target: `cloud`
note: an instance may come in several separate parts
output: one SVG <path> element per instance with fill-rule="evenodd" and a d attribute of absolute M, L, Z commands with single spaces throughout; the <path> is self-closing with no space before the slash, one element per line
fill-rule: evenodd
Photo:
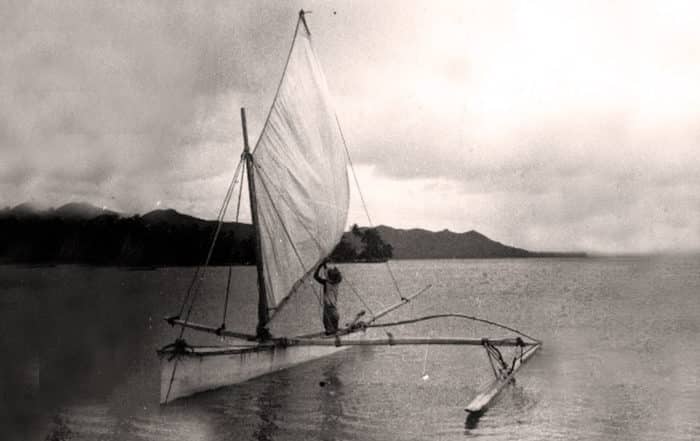
<path fill-rule="evenodd" d="M 431 5 L 430 14 L 412 23 L 412 33 L 390 25 L 388 41 L 402 41 L 388 57 L 367 56 L 366 76 L 353 83 L 352 73 L 346 74 L 340 109 L 351 139 L 357 163 L 373 166 L 374 174 L 403 181 L 449 183 L 453 188 L 450 207 L 463 215 L 461 219 L 433 216 L 430 225 L 460 229 L 476 227 L 493 232 L 495 237 L 533 248 L 569 247 L 603 251 L 645 251 L 676 248 L 697 249 L 700 245 L 697 229 L 697 196 L 700 192 L 695 172 L 700 166 L 700 88 L 695 80 L 700 72 L 697 4 L 689 3 L 608 3 L 564 4 L 557 2 L 538 2 L 526 5 L 515 3 L 472 6 L 463 4 Z M 460 210 L 460 199 L 483 195 L 488 200 Z M 416 206 L 438 196 L 423 190 Z M 482 210 L 484 223 L 478 222 L 471 210 Z M 351 91 L 363 87 L 372 94 L 359 94 Z"/>
<path fill-rule="evenodd" d="M 0 126 L 3 164 L 2 185 L 13 189 L 5 202 L 14 203 L 30 198 L 58 204 L 69 198 L 87 197 L 96 203 L 109 202 L 125 210 L 143 210 L 179 182 L 231 173 L 240 153 L 240 123 L 227 118 L 226 111 L 242 106 L 249 99 L 274 87 L 262 83 L 277 66 L 259 65 L 249 69 L 247 62 L 259 53 L 284 52 L 281 34 L 263 39 L 248 26 L 293 18 L 283 10 L 272 8 L 263 16 L 256 16 L 251 8 L 240 8 L 236 5 L 192 4 L 174 5 L 170 2 L 93 3 L 87 2 L 5 3 L 3 15 L 10 18 L 2 31 L 2 72 Z M 259 107 L 260 96 L 251 101 Z M 212 205 L 209 194 L 205 205 Z"/>
<path fill-rule="evenodd" d="M 370 2 L 356 4 L 312 2 L 309 20 L 317 49 L 376 223 L 458 230 L 477 229 L 507 243 L 539 249 L 575 248 L 610 251 L 700 248 L 697 219 L 700 118 L 700 61 L 700 12 L 694 2 L 592 2 L 572 4 L 551 1 L 470 3 L 457 1 L 436 3 Z M 0 31 L 0 185 L 4 206 L 30 200 L 50 205 L 82 199 L 117 210 L 146 211 L 161 203 L 200 216 L 213 218 L 241 152 L 239 107 L 247 107 L 251 143 L 257 138 L 283 69 L 299 4 L 271 2 L 207 3 L 138 2 L 114 3 L 74 2 L 7 3 L 2 6 L 6 24 Z M 350 222 L 364 222 L 355 200 Z"/>

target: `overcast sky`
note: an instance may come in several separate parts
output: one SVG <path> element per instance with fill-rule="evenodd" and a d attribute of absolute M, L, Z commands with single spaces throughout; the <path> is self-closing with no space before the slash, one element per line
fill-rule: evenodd
<path fill-rule="evenodd" d="M 3 1 L 0 7 L 0 206 L 11 206 L 28 200 L 47 207 L 80 200 L 119 211 L 142 212 L 165 206 L 206 218 L 214 218 L 242 149 L 239 108 L 247 107 L 252 143 L 257 138 L 281 74 L 300 7 L 313 11 L 308 20 L 374 223 L 460 232 L 474 229 L 504 243 L 536 250 L 580 250 L 604 252 L 690 251 L 700 249 L 700 7 L 697 2 L 637 1 L 585 2 L 533 1 L 312 2 L 143 2 Z M 350 222 L 368 224 L 354 196 Z"/>

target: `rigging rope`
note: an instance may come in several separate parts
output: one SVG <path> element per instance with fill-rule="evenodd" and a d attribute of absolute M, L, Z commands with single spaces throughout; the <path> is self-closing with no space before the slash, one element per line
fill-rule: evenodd
<path fill-rule="evenodd" d="M 299 213 L 295 211 L 293 205 L 284 199 L 285 198 L 279 197 L 284 202 L 288 209 L 297 219 L 307 233 L 309 237 L 321 252 L 323 248 L 316 238 L 308 229 L 305 222 L 301 218 Z M 270 194 L 266 187 L 265 181 L 267 181 L 279 195 L 283 194 L 275 184 L 271 180 L 264 169 L 259 164 L 255 164 L 256 168 L 260 173 L 259 175 L 264 188 L 269 197 Z M 349 281 L 347 278 L 345 280 L 353 292 L 360 300 L 367 309 L 372 315 L 374 318 L 374 314 L 360 294 Z M 314 289 L 313 291 L 322 306 L 322 299 Z M 280 223 L 284 226 L 284 225 L 280 217 Z M 294 247 L 290 237 L 290 244 Z M 273 208 L 277 211 L 273 204 Z M 296 253 L 296 248 L 294 248 L 294 249 Z M 303 265 L 301 267 L 305 269 Z"/>
<path fill-rule="evenodd" d="M 319 251 L 323 251 L 323 247 L 309 230 L 306 225 L 306 222 L 302 219 L 300 214 L 295 210 L 293 205 L 283 197 L 283 194 L 266 172 L 259 164 L 255 163 L 256 169 L 260 172 L 261 182 L 265 180 L 270 184 L 277 193 L 277 195 L 282 202 L 284 202 L 290 212 L 295 216 L 297 220 L 317 247 Z M 286 228 L 283 223 L 281 218 L 275 209 L 281 224 Z M 268 195 L 272 201 L 271 193 L 267 192 Z M 290 242 L 291 244 L 291 237 Z"/>
<path fill-rule="evenodd" d="M 510 366 L 506 362 L 500 350 L 492 344 L 486 339 L 482 339 L 482 345 L 486 351 L 493 373 L 497 379 L 505 379 L 515 370 L 517 361 L 520 360 L 522 364 L 524 353 L 524 343 L 519 339 L 520 354 L 513 356 Z"/>
<path fill-rule="evenodd" d="M 266 184 L 265 179 L 259 179 L 265 192 L 268 196 L 270 204 L 278 218 L 284 232 L 302 268 L 305 272 L 307 271 L 305 265 L 301 256 L 297 248 L 292 239 L 288 229 L 284 223 L 281 215 L 273 199 L 271 194 L 268 189 Z M 261 170 L 261 167 L 254 162 L 254 166 L 258 169 L 256 170 Z"/>
<path fill-rule="evenodd" d="M 362 192 L 359 183 L 354 167 L 347 143 L 337 114 L 335 112 L 335 118 L 348 161 L 360 198 L 364 210 L 368 221 L 369 226 L 373 228 L 373 223 L 366 203 Z M 393 283 L 395 289 L 401 300 L 406 300 L 399 287 L 398 283 L 388 260 L 385 263 Z"/>
<path fill-rule="evenodd" d="M 272 206 L 273 210 L 277 216 L 285 234 L 297 258 L 304 273 L 308 272 L 301 256 L 295 244 L 292 239 L 290 234 L 277 208 L 267 187 L 265 178 L 264 180 L 260 174 L 260 182 L 270 201 L 270 205 Z M 291 293 L 275 307 L 275 315 L 277 313 L 290 297 Z M 260 166 L 255 163 L 253 163 L 257 170 L 263 170 Z M 296 283 L 293 287 L 292 293 L 298 285 Z M 301 280 L 305 280 L 304 276 Z"/>
<path fill-rule="evenodd" d="M 235 222 L 237 223 L 239 222 L 240 208 L 243 191 L 244 174 L 246 173 L 246 170 L 244 165 L 241 175 L 239 190 L 237 203 L 236 210 Z"/>
<path fill-rule="evenodd" d="M 276 89 L 275 95 L 272 102 L 273 104 L 269 110 L 261 133 L 263 133 L 269 124 L 270 119 L 274 108 L 274 104 L 277 100 L 283 83 L 286 76 L 287 71 L 291 58 L 294 49 L 299 28 L 299 24 L 301 21 L 300 17 L 297 22 L 292 40 L 290 47 L 284 67 L 283 72 Z M 259 145 L 262 139 L 260 135 L 252 151 L 257 151 Z"/>
<path fill-rule="evenodd" d="M 412 319 L 408 319 L 399 321 L 383 323 L 365 324 L 364 327 L 369 328 L 377 328 L 397 326 L 415 323 L 423 321 L 444 318 L 457 318 L 480 322 L 504 329 L 513 332 L 534 342 L 538 342 L 540 341 L 516 329 L 493 321 L 459 313 L 445 313 L 443 314 L 437 314 L 420 317 Z"/>
<path fill-rule="evenodd" d="M 182 301 L 180 309 L 177 315 L 169 318 L 169 321 L 172 325 L 172 321 L 181 317 L 188 302 L 195 288 L 195 285 L 199 279 L 199 274 L 202 270 L 205 265 L 198 265 L 196 268 L 185 295 Z M 233 178 L 225 196 L 224 203 L 226 203 L 226 199 L 230 197 L 230 193 L 244 161 L 240 160 L 235 170 Z M 217 222 L 224 217 L 222 215 L 223 203 L 222 205 L 217 216 Z M 211 239 L 212 247 L 218 233 L 215 230 L 215 232 Z M 239 206 L 240 204 L 240 197 L 239 199 Z"/>
<path fill-rule="evenodd" d="M 226 318 L 231 285 L 232 269 L 233 265 L 229 265 L 228 277 L 224 303 L 222 323 L 219 329 L 223 331 L 226 327 Z M 242 199 L 244 175 L 245 173 L 245 164 L 241 170 L 240 183 L 238 191 L 238 195 L 234 222 L 237 224 L 239 220 L 241 199 Z"/>
<path fill-rule="evenodd" d="M 231 280 L 232 270 L 232 266 L 229 266 L 227 284 L 225 294 L 225 300 L 224 304 L 223 313 L 222 323 L 219 330 L 223 331 L 226 327 L 226 319 L 230 292 Z"/>
<path fill-rule="evenodd" d="M 184 309 L 188 301 L 194 286 L 198 278 L 199 273 L 202 267 L 201 265 L 198 265 L 194 273 L 187 290 L 185 296 L 182 301 L 180 309 L 177 315 L 169 318 L 169 320 L 174 320 L 181 317 L 184 311 Z"/>
<path fill-rule="evenodd" d="M 217 239 L 221 229 L 226 211 L 236 183 L 242 169 L 243 160 L 241 159 L 239 162 L 225 196 L 217 218 L 217 224 L 212 236 L 211 242 L 203 265 L 199 267 L 195 274 L 202 274 L 196 279 L 198 283 L 192 283 L 192 293 L 188 293 L 185 299 L 188 299 L 191 295 L 191 301 L 185 317 L 185 322 L 188 322 L 198 296 L 201 291 L 201 283 L 204 279 L 214 248 Z M 186 327 L 182 325 L 179 337 L 182 340 Z"/>
<path fill-rule="evenodd" d="M 372 316 L 374 319 L 375 315 L 374 312 L 373 312 L 365 301 L 356 289 L 349 280 L 346 279 L 346 282 L 351 289 L 354 294 L 358 297 L 361 302 Z"/>
<path fill-rule="evenodd" d="M 297 211 L 295 211 L 293 205 L 288 202 L 284 198 L 280 198 L 285 204 L 289 210 L 296 218 L 302 226 L 310 238 L 321 252 L 323 247 L 308 229 Z M 282 193 L 269 177 L 264 169 L 259 165 L 255 163 L 256 169 L 260 172 L 259 175 L 264 189 L 269 197 L 271 197 L 266 184 L 267 181 L 280 196 Z M 350 282 L 346 278 L 346 281 L 353 292 L 360 300 L 373 316 L 375 316 L 365 301 L 359 293 Z M 290 237 L 288 237 L 289 241 L 298 257 L 303 269 L 306 270 Z M 273 203 L 272 205 L 284 229 L 286 229 L 278 212 Z M 322 299 L 316 291 L 312 289 L 320 304 L 322 305 Z"/>

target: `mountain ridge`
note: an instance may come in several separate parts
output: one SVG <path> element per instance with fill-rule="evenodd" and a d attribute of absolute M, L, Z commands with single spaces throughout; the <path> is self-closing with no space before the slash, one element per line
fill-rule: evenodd
<path fill-rule="evenodd" d="M 217 221 L 198 218 L 170 208 L 153 210 L 143 214 L 128 215 L 82 202 L 72 202 L 58 207 L 41 210 L 29 202 L 0 210 L 0 261 L 6 262 L 45 260 L 65 262 L 132 264 L 196 264 L 201 257 Z M 384 224 L 373 228 L 385 243 L 391 245 L 392 259 L 522 258 L 533 257 L 587 257 L 584 253 L 538 252 L 507 245 L 489 238 L 476 230 L 471 230 L 460 233 L 448 230 L 432 231 L 422 228 L 398 229 Z M 250 262 L 253 231 L 252 224 L 225 222 L 222 226 L 220 240 L 215 254 L 221 263 L 227 261 L 227 253 L 235 253 L 242 262 Z M 108 257 L 102 256 L 96 241 L 106 241 L 113 248 Z M 356 243 L 352 230 L 344 233 L 343 242 Z M 39 239 L 30 235 L 43 221 L 45 225 Z M 172 256 L 163 256 L 158 247 L 170 248 Z M 44 250 L 48 243 L 54 244 L 55 252 Z M 183 243 L 183 249 L 175 249 L 174 243 Z M 363 231 L 369 227 L 357 227 Z"/>

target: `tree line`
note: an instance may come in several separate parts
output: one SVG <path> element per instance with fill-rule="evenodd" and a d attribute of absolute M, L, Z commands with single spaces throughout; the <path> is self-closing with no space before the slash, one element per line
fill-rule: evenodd
<path fill-rule="evenodd" d="M 103 215 L 90 219 L 69 219 L 37 216 L 21 217 L 12 216 L 0 217 L 0 263 L 54 264 L 64 263 L 83 264 L 137 266 L 187 266 L 203 264 L 216 226 L 216 222 L 204 221 L 197 223 L 177 224 L 165 222 L 151 223 L 139 215 L 128 217 L 113 215 Z M 251 225 L 225 223 L 215 244 L 210 262 L 213 265 L 247 265 L 255 263 L 254 250 L 255 244 Z M 332 260 L 340 262 L 367 261 L 382 261 L 392 257 L 391 245 L 384 243 L 375 229 L 361 229 L 355 225 L 351 233 L 346 233 L 331 255 Z"/>
<path fill-rule="evenodd" d="M 339 262 L 382 262 L 391 258 L 393 254 L 393 249 L 391 245 L 383 241 L 377 230 L 373 228 L 361 228 L 354 224 L 349 234 L 345 234 L 331 255 L 331 260 Z"/>

